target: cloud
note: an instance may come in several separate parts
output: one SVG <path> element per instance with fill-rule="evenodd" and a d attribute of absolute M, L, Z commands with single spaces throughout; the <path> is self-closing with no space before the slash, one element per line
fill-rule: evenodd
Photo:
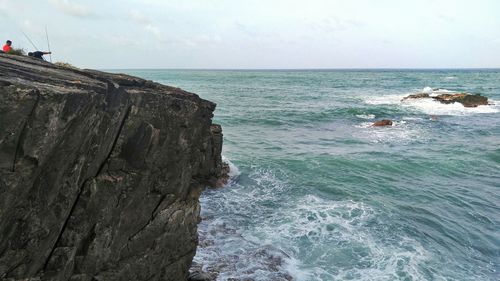
<path fill-rule="evenodd" d="M 122 34 L 108 33 L 107 33 L 100 35 L 97 39 L 100 41 L 105 41 L 113 45 L 118 47 L 123 46 L 140 46 L 140 44 L 132 37 Z"/>
<path fill-rule="evenodd" d="M 156 25 L 153 22 L 149 17 L 136 10 L 130 10 L 128 14 L 127 19 L 132 21 L 142 26 L 146 31 L 154 36 L 158 41 L 163 42 L 165 41 L 165 36 L 161 29 Z"/>
<path fill-rule="evenodd" d="M 163 40 L 163 36 L 162 32 L 160 28 L 151 24 L 147 24 L 146 26 L 145 24 L 145 29 L 156 37 L 156 39 L 161 40 Z"/>
<path fill-rule="evenodd" d="M 128 18 L 133 21 L 140 24 L 145 25 L 151 24 L 151 22 L 150 18 L 149 18 L 140 12 L 136 10 L 130 10 L 128 14 Z"/>
<path fill-rule="evenodd" d="M 320 20 L 316 20 L 309 23 L 310 26 L 315 30 L 324 32 L 328 33 L 332 33 L 341 31 L 345 31 L 354 28 L 362 26 L 360 22 L 350 19 L 343 19 L 336 17 L 331 17 L 327 18 L 324 18 Z"/>
<path fill-rule="evenodd" d="M 48 0 L 48 2 L 59 10 L 66 14 L 77 17 L 84 18 L 95 17 L 95 15 L 89 8 L 85 6 L 80 4 L 74 3 L 68 0 Z"/>
<path fill-rule="evenodd" d="M 203 34 L 205 35 L 200 35 L 194 36 L 190 38 L 184 39 L 182 43 L 187 46 L 189 47 L 210 46 L 215 46 L 222 42 L 222 38 L 220 36 L 216 35 L 211 35 Z"/>
<path fill-rule="evenodd" d="M 248 35 L 246 36 L 254 37 L 258 35 L 258 34 L 254 29 L 249 27 L 246 25 L 239 22 L 235 22 L 234 24 L 237 30 L 242 33 Z"/>

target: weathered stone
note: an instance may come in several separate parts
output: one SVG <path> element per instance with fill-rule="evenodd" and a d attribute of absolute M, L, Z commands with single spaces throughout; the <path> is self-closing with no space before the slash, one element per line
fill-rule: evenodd
<path fill-rule="evenodd" d="M 488 98 L 480 95 L 479 94 L 473 95 L 465 93 L 458 93 L 454 94 L 442 94 L 432 98 L 441 102 L 441 103 L 448 104 L 457 102 L 460 103 L 465 107 L 476 107 L 480 105 L 488 105 Z"/>
<path fill-rule="evenodd" d="M 197 225 L 200 209 L 198 198 L 202 188 L 217 181 L 222 171 L 221 151 L 222 145 L 222 129 L 211 123 L 215 104 L 188 92 L 131 76 L 68 68 L 25 57 L 0 54 L 0 280 L 187 280 L 189 268 L 197 247 Z"/>
<path fill-rule="evenodd" d="M 430 97 L 428 93 L 419 93 L 417 94 L 412 94 L 408 96 L 403 98 L 401 101 L 404 101 L 408 99 L 415 99 L 428 98 Z"/>
<path fill-rule="evenodd" d="M 222 167 L 221 174 L 218 178 L 217 183 L 216 181 L 215 187 L 222 187 L 226 186 L 229 182 L 230 178 L 230 167 L 228 163 L 224 162 L 223 161 Z"/>
<path fill-rule="evenodd" d="M 382 119 L 384 120 L 380 120 L 373 123 L 372 126 L 392 126 L 393 122 L 391 120 L 387 119 Z"/>

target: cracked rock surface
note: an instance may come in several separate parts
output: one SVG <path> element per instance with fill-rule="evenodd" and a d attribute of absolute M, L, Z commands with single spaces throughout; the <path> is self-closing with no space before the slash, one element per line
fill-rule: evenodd
<path fill-rule="evenodd" d="M 0 54 L 0 280 L 187 280 L 189 268 L 197 246 L 197 226 L 200 208 L 198 200 L 202 187 L 216 183 L 222 168 L 221 158 L 222 136 L 220 126 L 211 123 L 215 104 L 182 90 L 134 77 L 95 71 L 65 68 L 29 58 Z"/>

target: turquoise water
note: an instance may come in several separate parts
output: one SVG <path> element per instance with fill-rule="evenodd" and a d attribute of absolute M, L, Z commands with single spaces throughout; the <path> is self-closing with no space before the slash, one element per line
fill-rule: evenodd
<path fill-rule="evenodd" d="M 302 280 L 500 280 L 500 71 L 489 70 L 435 71 L 234 71 L 128 70 L 121 71 L 185 89 L 217 103 L 215 122 L 221 124 L 224 131 L 224 155 L 233 165 L 234 180 L 227 188 L 205 192 L 201 199 L 203 221 L 200 225 L 201 242 L 195 261 L 203 265 L 205 270 L 220 271 L 218 281 L 234 277 L 243 280 Z M 421 91 L 425 87 L 482 94 L 490 98 L 492 105 L 467 109 L 458 104 L 444 105 L 431 101 L 400 102 L 403 96 Z M 395 126 L 381 128 L 369 127 L 372 121 L 386 118 L 394 120 Z"/>

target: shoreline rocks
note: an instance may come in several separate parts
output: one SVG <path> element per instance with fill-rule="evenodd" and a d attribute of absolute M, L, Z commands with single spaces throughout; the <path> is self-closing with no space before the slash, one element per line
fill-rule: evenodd
<path fill-rule="evenodd" d="M 228 163 L 227 162 L 223 162 L 222 165 L 221 173 L 215 185 L 216 188 L 220 188 L 225 186 L 229 183 L 230 177 L 230 167 Z"/>
<path fill-rule="evenodd" d="M 222 174 L 222 128 L 211 123 L 216 104 L 182 90 L 127 75 L 68 68 L 25 57 L 0 55 L 0 280 L 151 280 L 174 281 L 187 280 L 190 266 L 198 244 L 197 224 L 200 218 L 199 196 L 204 187 L 216 183 Z"/>

